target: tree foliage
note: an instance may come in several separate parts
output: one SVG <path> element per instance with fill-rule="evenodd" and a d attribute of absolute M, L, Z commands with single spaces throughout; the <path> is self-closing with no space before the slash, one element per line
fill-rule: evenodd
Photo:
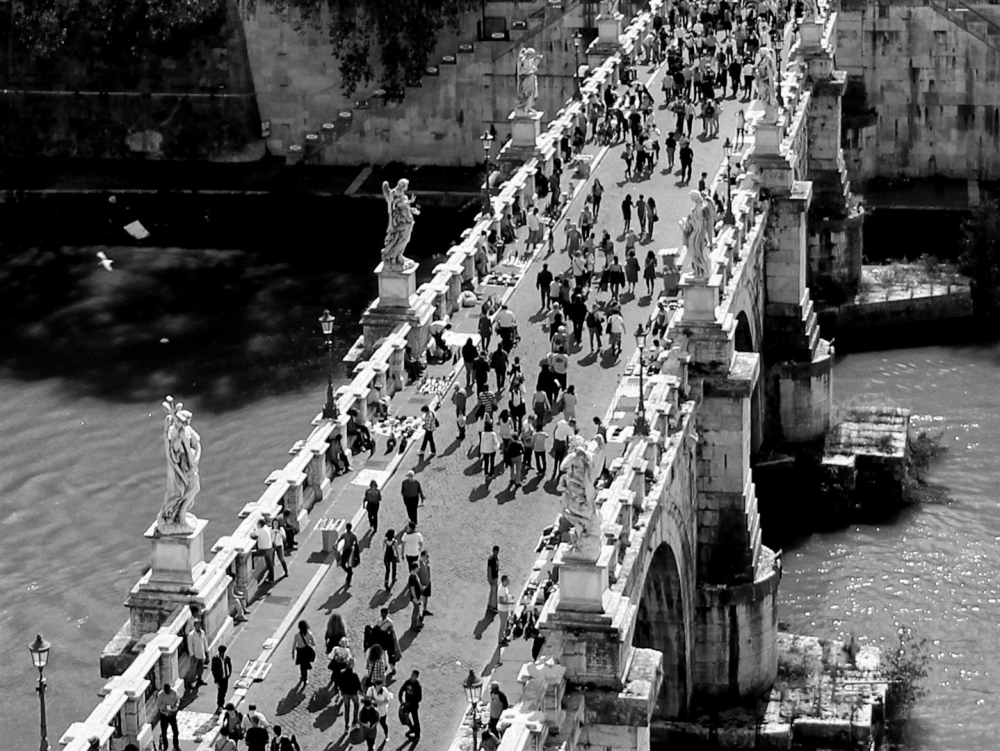
<path fill-rule="evenodd" d="M 219 18 L 225 7 L 226 0 L 24 0 L 13 4 L 13 33 L 19 48 L 41 58 L 49 58 L 58 53 L 76 32 L 85 31 L 107 51 L 137 55 L 167 44 L 187 34 L 196 33 L 201 25 Z"/>
<path fill-rule="evenodd" d="M 986 201 L 973 211 L 971 216 L 963 223 L 963 234 L 959 259 L 960 271 L 971 278 L 973 300 L 977 315 L 988 321 L 1000 321 L 1000 207 L 996 201 Z"/>
<path fill-rule="evenodd" d="M 351 96 L 360 87 L 369 85 L 377 76 L 374 51 L 378 49 L 379 77 L 378 82 L 390 99 L 400 99 L 406 82 L 420 79 L 437 42 L 440 31 L 449 25 L 456 29 L 462 13 L 479 5 L 473 0 L 263 0 L 277 9 L 295 10 L 302 18 L 301 31 L 308 25 L 318 29 L 323 22 L 323 6 L 328 9 L 329 24 L 327 29 L 334 54 L 338 59 L 344 95 Z"/>
<path fill-rule="evenodd" d="M 920 683 L 928 676 L 929 657 L 926 639 L 918 639 L 910 626 L 897 624 L 897 643 L 895 649 L 884 654 L 880 670 L 881 676 L 888 684 L 886 703 L 887 721 L 892 735 L 898 735 L 902 723 L 909 715 L 914 705 L 927 694 L 927 688 Z"/>

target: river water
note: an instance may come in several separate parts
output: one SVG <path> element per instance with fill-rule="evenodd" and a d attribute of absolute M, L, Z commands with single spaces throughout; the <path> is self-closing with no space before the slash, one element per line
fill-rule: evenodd
<path fill-rule="evenodd" d="M 197 514 L 209 518 L 208 543 L 232 528 L 238 508 L 264 491 L 263 478 L 287 461 L 290 444 L 306 435 L 323 398 L 324 366 L 315 317 L 328 306 L 345 321 L 355 321 L 373 293 L 373 279 L 364 272 L 375 249 L 346 245 L 331 264 L 329 245 L 247 251 L 143 247 L 103 247 L 117 269 L 110 273 L 97 266 L 96 247 L 7 249 L 0 265 L 4 320 L 0 353 L 0 628 L 0 747 L 29 748 L 36 743 L 37 702 L 27 643 L 40 630 L 53 644 L 47 696 L 52 745 L 71 722 L 85 718 L 97 700 L 99 651 L 126 619 L 125 597 L 149 560 L 143 532 L 153 519 L 165 487 L 160 400 L 169 392 L 191 407 L 205 446 Z M 929 476 L 948 487 L 953 503 L 915 508 L 884 525 L 813 536 L 786 551 L 781 616 L 795 629 L 831 636 L 853 629 L 861 640 L 891 637 L 895 618 L 906 622 L 935 643 L 931 692 L 919 711 L 920 748 L 976 751 L 995 746 L 1000 668 L 1000 512 L 994 490 L 1000 486 L 1000 346 L 933 347 L 844 357 L 836 368 L 836 390 L 840 401 L 866 394 L 912 407 L 921 424 L 943 430 L 949 450 Z M 465 219 L 454 215 L 427 223 L 426 247 L 444 248 Z M 358 333 L 347 324 L 340 331 L 339 351 Z"/>

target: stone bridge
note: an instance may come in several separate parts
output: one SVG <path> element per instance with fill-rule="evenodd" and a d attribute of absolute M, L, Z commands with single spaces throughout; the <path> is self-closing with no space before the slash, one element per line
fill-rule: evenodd
<path fill-rule="evenodd" d="M 669 324 L 667 349 L 652 363 L 634 357 L 607 413 L 611 485 L 597 497 L 604 544 L 598 560 L 582 560 L 557 534 L 548 539 L 517 607 L 537 613 L 544 644 L 520 672 L 523 695 L 504 716 L 503 751 L 525 748 L 648 748 L 653 718 L 677 721 L 728 707 L 763 707 L 777 672 L 777 595 L 782 569 L 774 553 L 763 546 L 750 458 L 763 442 L 799 444 L 821 440 L 829 428 L 832 397 L 833 346 L 820 338 L 808 285 L 851 287 L 860 271 L 861 211 L 851 196 L 840 149 L 840 103 L 846 76 L 835 68 L 836 15 L 824 7 L 818 18 L 784 30 L 787 59 L 780 63 L 782 106 L 776 123 L 755 122 L 753 143 L 733 169 L 732 222 L 717 233 L 708 283 L 681 276 L 682 305 Z M 636 435 L 632 422 L 639 411 L 648 418 L 649 436 Z M 712 187 L 726 194 L 727 169 L 723 165 Z"/>

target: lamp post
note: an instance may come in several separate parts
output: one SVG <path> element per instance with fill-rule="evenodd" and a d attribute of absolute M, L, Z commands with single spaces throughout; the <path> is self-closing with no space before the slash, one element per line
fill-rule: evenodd
<path fill-rule="evenodd" d="M 726 138 L 723 146 L 726 163 L 726 174 L 727 196 L 726 212 L 724 218 L 724 224 L 731 226 L 735 224 L 735 218 L 732 211 L 731 190 L 731 159 L 733 151 L 733 146 L 729 138 Z"/>
<path fill-rule="evenodd" d="M 47 735 L 47 728 L 45 698 L 46 681 L 42 673 L 47 663 L 51 644 L 39 634 L 28 646 L 34 666 L 38 669 L 39 676 L 36 690 L 39 694 L 40 708 L 40 751 L 50 751 Z"/>
<path fill-rule="evenodd" d="M 573 33 L 574 55 L 575 64 L 573 80 L 574 82 L 574 98 L 577 99 L 581 98 L 579 75 L 580 62 L 579 57 L 582 40 L 582 34 L 579 29 Z"/>
<path fill-rule="evenodd" d="M 635 333 L 635 337 L 639 352 L 639 401 L 634 426 L 634 434 L 641 436 L 648 436 L 649 432 L 649 428 L 646 418 L 644 398 L 644 348 L 646 343 L 647 333 L 640 322 Z"/>
<path fill-rule="evenodd" d="M 333 364 L 332 355 L 333 343 L 332 336 L 333 326 L 336 319 L 328 310 L 324 310 L 323 315 L 318 319 L 324 336 L 327 353 L 328 377 L 328 382 L 326 400 L 322 415 L 324 419 L 337 419 L 339 416 L 339 410 L 334 400 L 333 385 Z"/>
<path fill-rule="evenodd" d="M 472 747 L 473 751 L 478 751 L 478 732 L 480 728 L 478 708 L 481 698 L 483 686 L 483 682 L 476 674 L 474 670 L 470 669 L 468 675 L 463 682 L 462 685 L 469 703 L 472 715 Z"/>
<path fill-rule="evenodd" d="M 491 201 L 491 194 L 489 182 L 490 176 L 490 160 L 492 144 L 494 140 L 494 136 L 491 131 L 487 130 L 482 135 L 480 139 L 483 147 L 485 167 L 484 192 L 484 210 L 491 216 L 495 213 Z"/>

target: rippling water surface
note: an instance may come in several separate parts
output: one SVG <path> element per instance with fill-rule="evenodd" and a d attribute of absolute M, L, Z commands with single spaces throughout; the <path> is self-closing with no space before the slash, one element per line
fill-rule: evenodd
<path fill-rule="evenodd" d="M 932 660 L 928 697 L 919 705 L 910 735 L 914 748 L 930 751 L 983 751 L 997 748 L 1000 728 L 1000 345 L 933 347 L 849 355 L 839 360 L 835 372 L 835 397 L 839 403 L 862 399 L 912 408 L 917 427 L 942 431 L 947 452 L 929 471 L 928 480 L 947 487 L 949 503 L 921 504 L 878 526 L 856 526 L 834 533 L 814 535 L 785 554 L 785 573 L 781 587 L 781 616 L 793 629 L 830 637 L 853 631 L 859 640 L 890 644 L 894 641 L 894 622 L 909 624 L 930 643 Z"/>

